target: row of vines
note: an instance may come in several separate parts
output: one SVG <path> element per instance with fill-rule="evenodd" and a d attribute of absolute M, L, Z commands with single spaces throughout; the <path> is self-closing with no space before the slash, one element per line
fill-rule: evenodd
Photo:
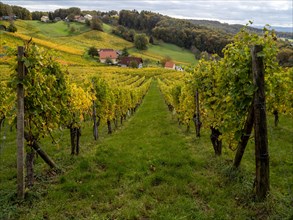
<path fill-rule="evenodd" d="M 31 43 L 27 43 L 23 50 L 22 54 L 18 51 L 18 62 L 14 62 L 12 66 L 12 73 L 7 80 L 2 80 L 0 87 L 0 128 L 4 122 L 9 123 L 12 127 L 16 127 L 17 112 L 19 112 L 19 107 L 15 89 L 21 86 L 24 90 L 23 98 L 24 114 L 24 139 L 26 143 L 26 186 L 31 187 L 34 181 L 34 160 L 36 152 L 52 168 L 59 170 L 59 167 L 49 155 L 41 149 L 41 142 L 44 137 L 48 136 L 52 138 L 53 143 L 57 141 L 54 137 L 54 131 L 68 129 L 70 134 L 71 146 L 71 155 L 78 155 L 80 150 L 79 142 L 81 134 L 81 129 L 85 121 L 92 121 L 93 127 L 93 137 L 96 141 L 99 137 L 99 129 L 100 125 L 107 125 L 108 129 L 108 133 L 112 133 L 112 126 L 118 127 L 118 123 L 122 123 L 129 116 L 133 114 L 141 103 L 145 95 L 149 88 L 152 78 L 137 74 L 103 72 L 85 75 L 78 79 L 74 79 L 68 70 L 63 70 L 61 66 L 56 60 L 57 55 L 52 52 L 42 49 Z M 19 196 L 24 197 L 23 191 Z M 12 51 L 14 55 L 17 51 Z"/>
<path fill-rule="evenodd" d="M 234 37 L 233 43 L 227 45 L 223 51 L 225 57 L 214 56 L 200 60 L 198 64 L 193 71 L 186 73 L 180 78 L 168 75 L 162 75 L 159 79 L 159 85 L 170 111 L 176 114 L 179 123 L 187 126 L 188 131 L 192 122 L 194 122 L 197 132 L 197 136 L 200 136 L 200 127 L 203 126 L 211 130 L 210 138 L 216 155 L 221 155 L 223 146 L 227 147 L 236 152 L 234 163 L 235 168 L 239 166 L 246 146 L 252 132 L 255 115 L 254 114 L 254 106 L 261 105 L 260 108 L 266 110 L 268 114 L 274 114 L 275 118 L 275 126 L 278 126 L 278 117 L 279 113 L 293 115 L 293 76 L 292 69 L 280 68 L 276 59 L 277 52 L 276 39 L 275 33 L 264 29 L 264 36 L 253 35 L 244 29 Z M 259 88 L 254 84 L 253 75 L 253 68 L 252 49 L 255 45 L 259 45 L 263 50 L 256 54 L 256 58 L 260 58 L 263 62 L 263 70 L 265 77 L 265 89 L 266 99 L 264 104 L 260 103 L 255 103 L 255 95 Z M 268 160 L 268 153 L 262 155 Z"/>

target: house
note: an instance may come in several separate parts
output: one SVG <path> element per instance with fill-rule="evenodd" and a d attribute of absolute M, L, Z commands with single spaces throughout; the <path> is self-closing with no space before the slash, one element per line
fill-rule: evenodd
<path fill-rule="evenodd" d="M 142 58 L 134 57 L 122 57 L 119 63 L 121 67 L 127 67 L 132 66 L 132 63 L 135 63 L 136 64 L 138 68 L 142 68 L 143 61 Z"/>
<path fill-rule="evenodd" d="M 46 22 L 44 23 L 49 22 L 49 17 L 47 16 L 42 16 L 41 18 L 41 22 Z"/>
<path fill-rule="evenodd" d="M 7 20 L 5 21 L 11 20 L 15 20 L 18 18 L 14 15 L 9 15 L 11 16 L 0 16 L 0 20 Z"/>
<path fill-rule="evenodd" d="M 93 17 L 91 16 L 93 15 L 87 14 L 84 16 L 85 19 L 91 21 Z"/>
<path fill-rule="evenodd" d="M 184 71 L 182 67 L 180 66 L 175 66 L 175 70 L 178 71 L 182 71 L 180 72 Z"/>
<path fill-rule="evenodd" d="M 75 17 L 74 15 L 74 21 L 82 23 L 85 23 L 86 20 L 85 17 L 84 17 L 80 15 L 76 15 Z"/>
<path fill-rule="evenodd" d="M 165 64 L 165 69 L 171 69 L 175 70 L 176 65 L 174 65 L 176 64 L 171 61 L 167 61 Z"/>
<path fill-rule="evenodd" d="M 111 61 L 113 65 L 118 63 L 118 55 L 116 51 L 112 49 L 101 49 L 99 52 L 99 56 L 101 64 L 102 63 L 107 63 L 105 62 Z"/>
<path fill-rule="evenodd" d="M 85 17 L 81 16 L 80 16 L 78 20 L 76 21 L 80 23 L 85 23 L 86 21 Z"/>

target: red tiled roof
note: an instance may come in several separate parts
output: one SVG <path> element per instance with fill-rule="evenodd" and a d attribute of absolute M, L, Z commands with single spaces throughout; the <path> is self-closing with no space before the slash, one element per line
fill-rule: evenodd
<path fill-rule="evenodd" d="M 112 59 L 116 59 L 118 58 L 118 54 L 114 51 L 110 50 L 104 50 L 99 52 L 100 59 L 105 59 L 109 58 Z"/>
<path fill-rule="evenodd" d="M 175 65 L 173 62 L 169 61 L 168 60 L 165 64 L 165 68 L 174 68 L 174 64 Z"/>

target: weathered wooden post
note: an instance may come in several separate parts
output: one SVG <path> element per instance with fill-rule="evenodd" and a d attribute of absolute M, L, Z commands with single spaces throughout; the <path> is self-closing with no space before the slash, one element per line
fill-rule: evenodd
<path fill-rule="evenodd" d="M 24 169 L 24 89 L 23 85 L 21 81 L 24 79 L 25 75 L 25 68 L 24 63 L 22 59 L 24 55 L 24 47 L 20 46 L 18 48 L 18 76 L 20 83 L 17 84 L 17 195 L 18 199 L 24 199 L 25 186 Z"/>
<path fill-rule="evenodd" d="M 242 133 L 241 138 L 237 146 L 237 151 L 234 160 L 234 167 L 238 168 L 242 159 L 244 152 L 250 137 L 254 123 L 254 103 L 253 101 L 251 105 L 249 108 L 248 114 L 246 120 Z"/>
<path fill-rule="evenodd" d="M 258 200 L 263 200 L 265 199 L 270 188 L 269 179 L 269 158 L 268 149 L 267 126 L 265 98 L 264 72 L 263 57 L 259 55 L 263 48 L 261 45 L 256 45 L 251 49 L 252 61 L 253 82 L 258 91 L 255 92 L 254 101 L 254 119 L 255 141 L 255 148 L 256 170 L 256 177 L 255 181 L 256 191 L 256 196 Z"/>
<path fill-rule="evenodd" d="M 199 137 L 200 137 L 200 132 L 201 126 L 200 115 L 199 100 L 199 93 L 197 88 L 195 95 L 196 109 L 195 125 L 196 123 L 196 136 Z"/>
<path fill-rule="evenodd" d="M 92 115 L 94 124 L 93 127 L 93 132 L 94 140 L 97 140 L 98 138 L 98 128 L 96 118 L 97 117 L 96 114 L 96 109 L 95 102 L 93 99 L 93 117 Z"/>

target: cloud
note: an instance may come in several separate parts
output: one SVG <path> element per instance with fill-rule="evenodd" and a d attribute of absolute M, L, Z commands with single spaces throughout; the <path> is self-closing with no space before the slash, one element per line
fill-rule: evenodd
<path fill-rule="evenodd" d="M 129 9 L 130 10 L 135 9 L 139 11 L 146 10 L 156 12 L 174 17 L 184 18 L 205 19 L 216 20 L 229 23 L 237 23 L 244 24 L 248 22 L 248 20 L 253 20 L 256 25 L 263 25 L 267 24 L 282 26 L 292 27 L 293 14 L 292 13 L 293 1 L 289 0 L 179 0 L 101 0 L 85 1 L 75 0 L 63 1 L 51 0 L 39 1 L 35 0 L 25 1 L 17 1 L 3 0 L 2 2 L 7 4 L 23 6 L 32 11 L 38 10 L 45 11 L 54 10 L 60 8 L 79 7 L 83 10 L 96 10 L 103 11 Z"/>

